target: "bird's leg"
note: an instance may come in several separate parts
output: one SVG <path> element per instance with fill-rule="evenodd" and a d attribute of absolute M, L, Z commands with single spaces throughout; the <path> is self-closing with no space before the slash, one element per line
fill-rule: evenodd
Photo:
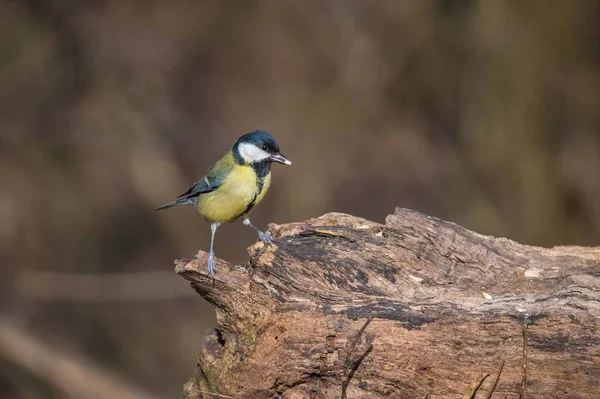
<path fill-rule="evenodd" d="M 249 217 L 248 219 L 247 217 L 243 219 L 243 224 L 252 228 L 258 235 L 258 239 L 268 244 L 272 244 L 276 243 L 275 239 L 273 238 L 269 235 L 265 233 L 260 230 L 250 222 Z"/>
<path fill-rule="evenodd" d="M 211 238 L 210 249 L 208 259 L 208 270 L 210 274 L 214 277 L 215 271 L 215 260 L 213 247 L 214 243 L 214 239 L 217 228 L 220 226 L 220 223 L 212 223 L 210 227 L 211 227 Z"/>

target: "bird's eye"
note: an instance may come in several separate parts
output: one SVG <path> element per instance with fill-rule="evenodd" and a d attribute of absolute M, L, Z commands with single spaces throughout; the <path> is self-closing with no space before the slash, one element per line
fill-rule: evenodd
<path fill-rule="evenodd" d="M 268 152 L 266 151 L 268 151 L 268 147 L 266 145 L 262 145 L 260 148 L 264 151 Z"/>

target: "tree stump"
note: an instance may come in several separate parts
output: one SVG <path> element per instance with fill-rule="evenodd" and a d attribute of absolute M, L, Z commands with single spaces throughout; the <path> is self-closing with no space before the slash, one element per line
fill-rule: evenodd
<path fill-rule="evenodd" d="M 269 226 L 278 243 L 270 247 L 259 242 L 249 249 L 252 258 L 243 268 L 219 260 L 214 281 L 207 273 L 206 254 L 202 252 L 194 260 L 177 262 L 176 271 L 191 282 L 192 288 L 216 307 L 218 328 L 205 333 L 196 372 L 184 387 L 181 398 L 410 398 L 508 398 L 600 398 L 600 248 L 569 247 L 541 248 L 522 245 L 508 239 L 483 236 L 456 225 L 406 209 L 398 209 L 381 224 L 336 212 L 302 223 Z"/>

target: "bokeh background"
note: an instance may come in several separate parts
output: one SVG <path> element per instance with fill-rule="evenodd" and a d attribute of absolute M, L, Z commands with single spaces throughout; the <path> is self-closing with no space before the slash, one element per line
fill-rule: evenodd
<path fill-rule="evenodd" d="M 214 311 L 173 272 L 173 261 L 208 248 L 209 228 L 191 209 L 183 207 L 157 213 L 154 207 L 173 198 L 194 181 L 243 133 L 260 127 L 273 133 L 292 166 L 275 165 L 272 190 L 252 217 L 257 226 L 305 220 L 334 210 L 380 221 L 400 205 L 464 225 L 476 231 L 543 246 L 563 244 L 599 245 L 600 237 L 600 1 L 491 0 L 275 1 L 1 0 L 0 7 L 0 398 L 173 398 L 193 371 L 204 330 L 215 326 Z M 238 223 L 220 228 L 216 242 L 216 256 L 243 264 L 255 234 Z"/>

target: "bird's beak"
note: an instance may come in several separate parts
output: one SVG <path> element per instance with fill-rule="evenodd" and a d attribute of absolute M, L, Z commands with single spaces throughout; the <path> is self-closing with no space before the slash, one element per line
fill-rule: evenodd
<path fill-rule="evenodd" d="M 275 153 L 277 154 L 273 154 L 268 158 L 272 161 L 287 165 L 291 165 L 292 164 L 290 160 L 288 160 L 285 156 L 280 153 Z"/>

